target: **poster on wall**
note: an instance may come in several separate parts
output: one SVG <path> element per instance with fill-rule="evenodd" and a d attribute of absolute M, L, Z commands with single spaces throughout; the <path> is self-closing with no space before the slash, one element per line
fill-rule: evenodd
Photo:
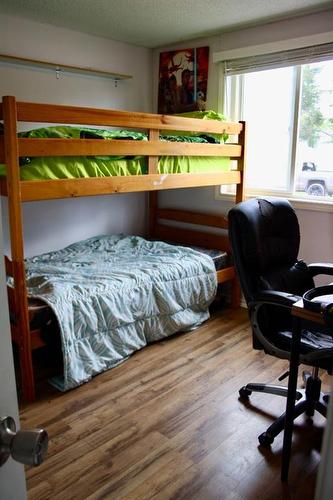
<path fill-rule="evenodd" d="M 158 100 L 158 113 L 165 114 L 169 114 L 180 113 L 197 110 L 205 110 L 206 106 L 209 54 L 209 47 L 198 47 L 200 48 L 184 49 L 160 53 L 159 77 Z"/>

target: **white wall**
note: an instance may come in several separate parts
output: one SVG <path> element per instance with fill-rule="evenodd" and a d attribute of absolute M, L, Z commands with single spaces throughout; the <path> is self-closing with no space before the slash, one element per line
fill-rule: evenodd
<path fill-rule="evenodd" d="M 38 59 L 70 65 L 83 66 L 132 75 L 134 79 L 120 82 L 116 88 L 111 80 L 82 76 L 62 76 L 58 81 L 53 73 L 22 69 L 17 70 L 1 68 L 1 93 L 14 93 L 19 99 L 28 98 L 37 102 L 44 102 L 51 99 L 55 103 L 123 109 L 138 111 L 151 111 L 152 102 L 151 97 L 151 50 L 111 40 L 24 19 L 0 14 L 0 39 L 1 53 L 10 54 L 33 59 Z"/>
<path fill-rule="evenodd" d="M 333 21 L 333 10 L 272 23 L 243 30 L 226 33 L 213 37 L 198 39 L 175 46 L 163 47 L 154 51 L 154 109 L 157 110 L 157 97 L 159 53 L 163 51 L 178 48 L 195 47 L 208 45 L 210 49 L 210 60 L 207 95 L 208 99 L 207 109 L 217 109 L 219 80 L 218 65 L 212 63 L 212 54 L 219 51 L 239 48 L 284 40 L 332 31 Z M 300 257 L 309 262 L 314 261 L 333 261 L 333 213 L 305 210 L 297 210 L 301 229 L 301 242 Z M 214 199 L 214 188 L 195 189 L 161 193 L 164 204 L 217 213 L 225 213 L 231 205 Z"/>
<path fill-rule="evenodd" d="M 153 55 L 154 73 L 154 84 L 153 88 L 154 96 L 154 110 L 156 113 L 157 107 L 158 73 L 159 57 L 159 53 L 168 50 L 206 46 L 210 46 L 210 58 L 207 97 L 208 98 L 207 107 L 214 109 L 217 107 L 218 95 L 218 66 L 212 62 L 213 53 L 224 50 L 228 50 L 273 42 L 323 33 L 332 31 L 333 21 L 333 9 L 315 14 L 293 18 L 288 20 L 270 23 L 260 26 L 221 34 L 210 37 L 206 37 L 185 42 L 174 45 L 165 46 L 155 50 Z"/>
<path fill-rule="evenodd" d="M 0 64 L 0 95 L 14 95 L 18 100 L 150 112 L 152 108 L 152 50 L 114 41 L 61 28 L 0 14 L 0 41 L 1 53 L 71 65 L 88 67 L 132 75 L 134 79 L 121 81 L 115 88 L 114 82 L 108 79 L 78 75 L 61 75 L 58 80 L 54 72 L 23 67 Z M 24 204 L 24 213 L 26 252 L 27 256 L 52 249 L 60 248 L 76 240 L 98 234 L 120 232 L 142 234 L 145 227 L 145 207 L 146 195 L 134 194 L 32 203 Z M 5 227 L 5 251 L 8 252 L 8 244 L 7 231 Z M 3 210 L 6 215 L 6 203 L 4 202 Z"/>

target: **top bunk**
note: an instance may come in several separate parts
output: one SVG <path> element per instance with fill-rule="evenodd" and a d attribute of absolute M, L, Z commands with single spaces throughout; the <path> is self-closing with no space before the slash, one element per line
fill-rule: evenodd
<path fill-rule="evenodd" d="M 0 195 L 24 201 L 31 201 L 122 193 L 208 186 L 223 184 L 236 184 L 238 195 L 242 189 L 242 175 L 244 166 L 245 124 L 175 116 L 70 106 L 17 102 L 13 96 L 4 96 L 0 105 L 0 118 L 3 122 L 3 134 L 0 138 L 0 163 L 5 164 L 6 176 L 0 177 Z M 114 175 L 98 177 L 91 177 L 21 180 L 20 159 L 24 158 L 75 157 L 107 157 L 108 156 L 146 157 L 146 168 L 138 175 Z M 78 125 L 135 129 L 146 134 L 145 140 L 133 140 L 129 137 L 107 140 L 98 137 L 88 138 L 28 137 L 18 133 L 18 125 L 23 122 L 53 125 L 57 124 Z M 215 168 L 211 171 L 207 170 L 184 173 L 172 173 L 160 167 L 159 158 L 194 157 L 200 160 L 205 158 L 216 159 L 224 157 L 237 160 L 237 170 Z M 176 142 L 169 137 L 183 134 L 214 136 L 231 136 L 236 139 L 234 143 Z"/>

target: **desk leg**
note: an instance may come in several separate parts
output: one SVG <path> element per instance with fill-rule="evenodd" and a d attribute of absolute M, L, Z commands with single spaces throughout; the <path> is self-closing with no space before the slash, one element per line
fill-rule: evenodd
<path fill-rule="evenodd" d="M 296 396 L 297 383 L 300 345 L 301 331 L 301 323 L 298 317 L 293 317 L 293 326 L 289 370 L 288 393 L 286 408 L 284 434 L 282 455 L 281 480 L 285 483 L 288 479 L 288 475 L 292 440 L 292 436 L 294 416 L 294 411 Z"/>

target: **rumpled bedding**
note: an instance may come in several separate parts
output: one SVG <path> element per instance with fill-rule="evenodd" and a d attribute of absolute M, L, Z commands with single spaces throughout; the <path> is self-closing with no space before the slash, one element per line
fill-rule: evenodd
<path fill-rule="evenodd" d="M 191 329 L 209 318 L 208 307 L 215 295 L 217 286 L 216 274 L 213 260 L 208 256 L 190 248 L 171 245 L 156 241 L 148 241 L 136 236 L 113 235 L 109 236 L 97 236 L 71 245 L 63 249 L 27 259 L 26 264 L 28 295 L 44 301 L 53 309 L 58 321 L 61 335 L 64 374 L 53 379 L 53 384 L 61 390 L 71 389 L 87 381 L 97 374 L 119 364 L 135 351 L 154 341 L 167 337 L 177 332 Z"/>

